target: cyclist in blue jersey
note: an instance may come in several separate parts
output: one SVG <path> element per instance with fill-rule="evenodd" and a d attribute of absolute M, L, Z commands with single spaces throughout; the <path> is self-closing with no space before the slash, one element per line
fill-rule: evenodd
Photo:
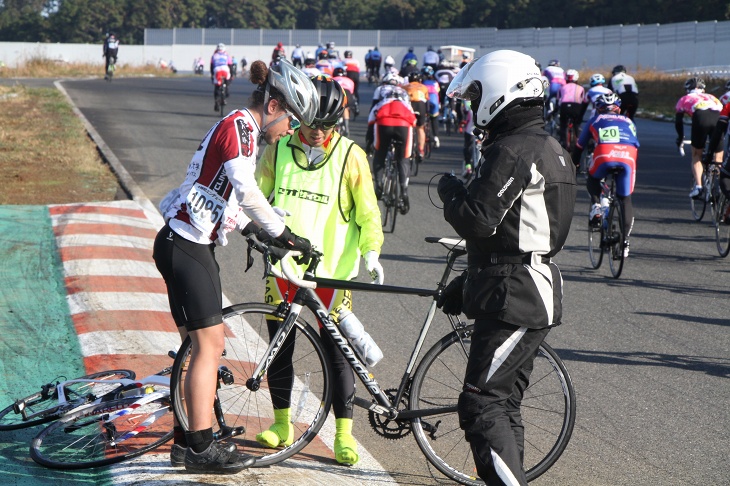
<path fill-rule="evenodd" d="M 636 164 L 639 142 L 636 133 L 636 126 L 630 118 L 620 114 L 620 100 L 617 95 L 611 93 L 598 96 L 596 100 L 596 115 L 588 122 L 587 127 L 581 134 L 571 155 L 574 164 L 578 165 L 582 152 L 591 136 L 596 144 L 589 168 L 586 186 L 591 198 L 591 206 L 589 221 L 592 226 L 600 224 L 602 211 L 600 202 L 601 190 L 600 180 L 604 178 L 611 169 L 618 168 L 623 170 L 616 176 L 616 193 L 624 211 L 625 243 L 623 256 L 628 256 L 629 248 L 629 239 L 634 220 L 631 196 L 633 192 L 636 178 Z"/>
<path fill-rule="evenodd" d="M 430 66 L 426 66 L 422 69 L 423 79 L 422 83 L 426 86 L 429 92 L 428 103 L 428 111 L 431 127 L 432 137 L 434 144 L 434 148 L 440 148 L 440 141 L 438 137 L 438 118 L 440 111 L 440 94 L 441 88 L 439 83 L 435 78 L 434 69 Z"/>
<path fill-rule="evenodd" d="M 589 83 L 591 88 L 585 93 L 585 109 L 590 104 L 592 108 L 591 118 L 595 115 L 595 100 L 601 95 L 613 92 L 605 86 L 606 80 L 604 76 L 600 73 L 596 73 L 591 76 Z"/>
<path fill-rule="evenodd" d="M 413 59 L 417 62 L 418 60 L 413 47 L 409 47 L 407 52 L 404 56 L 401 63 L 401 69 L 406 66 L 409 61 Z"/>

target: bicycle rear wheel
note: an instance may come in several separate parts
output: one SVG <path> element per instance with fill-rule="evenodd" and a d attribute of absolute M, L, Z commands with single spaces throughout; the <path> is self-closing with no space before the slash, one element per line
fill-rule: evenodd
<path fill-rule="evenodd" d="M 392 160 L 392 154 L 389 153 L 386 159 L 384 172 L 381 198 L 378 201 L 379 208 L 381 213 L 381 219 L 383 231 L 387 233 L 393 233 L 398 211 L 398 205 L 400 194 L 400 189 L 395 164 Z"/>
<path fill-rule="evenodd" d="M 707 200 L 706 194 L 702 193 L 698 198 L 690 198 L 691 209 L 694 220 L 701 221 L 705 213 L 706 208 Z M 692 183 L 691 188 L 695 188 L 694 179 L 692 179 Z M 703 183 L 705 182 L 705 174 L 702 175 Z M 706 192 L 704 188 L 707 184 L 703 184 L 703 192 Z"/>
<path fill-rule="evenodd" d="M 626 235 L 624 225 L 623 210 L 618 200 L 614 199 L 609 210 L 607 230 L 607 251 L 609 258 L 609 265 L 614 278 L 618 278 L 621 274 L 625 258 L 624 254 Z"/>
<path fill-rule="evenodd" d="M 289 336 L 281 345 L 276 358 L 269 366 L 269 371 L 262 379 L 260 388 L 252 390 L 247 387 L 247 382 L 269 346 L 267 319 L 276 314 L 277 307 L 265 304 L 248 303 L 231 306 L 223 310 L 223 319 L 226 326 L 225 351 L 220 360 L 216 409 L 211 410 L 215 438 L 236 444 L 239 451 L 256 457 L 256 466 L 267 466 L 284 460 L 300 451 L 315 438 L 326 419 L 332 400 L 332 374 L 329 362 L 316 331 L 301 318 L 297 320 Z M 292 411 L 292 424 L 294 428 L 294 441 L 290 446 L 277 449 L 269 449 L 258 443 L 255 437 L 274 423 L 272 396 L 279 400 L 289 401 Z M 179 350 L 172 370 L 171 381 L 175 415 L 184 429 L 188 430 L 188 416 L 183 391 L 192 345 L 188 337 Z M 293 352 L 292 365 L 287 368 L 283 355 Z M 282 376 L 292 387 L 283 387 L 275 384 L 282 381 Z M 289 379 L 287 372 L 293 371 L 293 379 Z"/>
<path fill-rule="evenodd" d="M 599 227 L 594 227 L 589 224 L 588 227 L 588 246 L 589 256 L 592 268 L 597 269 L 601 266 L 603 255 L 603 248 L 601 244 L 603 237 L 603 221 Z"/>
<path fill-rule="evenodd" d="M 717 249 L 720 256 L 724 258 L 730 253 L 730 200 L 727 199 L 724 194 L 720 193 L 717 198 L 714 222 Z"/>
<path fill-rule="evenodd" d="M 227 85 L 224 81 L 219 88 L 218 93 L 218 98 L 219 114 L 222 118 L 225 114 L 225 110 L 226 98 L 225 93 Z"/>
<path fill-rule="evenodd" d="M 463 484 L 474 485 L 485 485 L 477 476 L 470 446 L 459 426 L 457 407 L 458 397 L 462 389 L 473 326 L 469 325 L 462 330 L 448 334 L 432 347 L 420 363 L 414 376 L 410 397 L 410 408 L 414 410 L 434 408 L 444 408 L 443 414 L 414 419 L 412 425 L 415 438 L 420 448 L 431 464 L 449 478 Z M 530 384 L 524 394 L 521 407 L 522 421 L 524 428 L 524 465 L 528 481 L 534 480 L 550 468 L 558 459 L 569 442 L 575 422 L 575 395 L 571 379 L 561 360 L 547 343 L 542 343 L 538 351 L 530 379 Z"/>
<path fill-rule="evenodd" d="M 89 382 L 70 383 L 64 387 L 67 402 L 64 406 L 58 404 L 57 382 L 41 386 L 42 390 L 18 400 L 6 407 L 0 411 L 0 431 L 16 430 L 46 423 L 56 419 L 65 411 L 94 400 L 123 386 L 119 383 Z M 108 370 L 83 376 L 75 379 L 100 380 L 105 380 L 135 379 L 135 373 L 130 370 Z"/>
<path fill-rule="evenodd" d="M 105 466 L 136 457 L 154 449 L 169 441 L 173 436 L 173 418 L 172 417 L 169 392 L 147 403 L 137 403 L 143 396 L 131 397 L 94 404 L 66 415 L 43 430 L 32 440 L 30 454 L 34 462 L 50 468 L 71 470 Z M 129 408 L 126 413 L 109 421 L 110 413 Z"/>

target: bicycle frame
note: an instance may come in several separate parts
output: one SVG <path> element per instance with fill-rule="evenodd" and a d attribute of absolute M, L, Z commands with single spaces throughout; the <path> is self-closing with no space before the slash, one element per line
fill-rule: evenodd
<path fill-rule="evenodd" d="M 435 313 L 437 299 L 445 287 L 455 259 L 467 253 L 459 240 L 442 238 L 426 238 L 430 242 L 438 242 L 451 250 L 447 260 L 447 264 L 436 290 L 384 285 L 376 285 L 359 282 L 337 280 L 314 277 L 314 270 L 318 263 L 318 257 L 314 257 L 305 275 L 305 281 L 298 288 L 291 303 L 281 302 L 280 309 L 285 319 L 272 338 L 268 348 L 246 385 L 252 391 L 258 390 L 261 381 L 293 327 L 303 308 L 307 308 L 312 311 L 346 359 L 374 401 L 356 397 L 353 403 L 359 407 L 367 409 L 391 419 L 411 419 L 455 411 L 457 407 L 444 407 L 435 409 L 401 410 L 397 407 L 405 393 L 413 373 Z M 433 298 L 426 317 L 420 331 L 393 401 L 391 401 L 381 388 L 374 375 L 357 355 L 346 336 L 341 333 L 337 324 L 329 315 L 328 310 L 313 290 L 316 287 L 393 293 L 423 296 Z M 278 271 L 270 267 L 272 275 L 293 280 L 288 276 L 286 266 L 282 265 L 286 276 L 282 276 Z M 452 330 L 459 329 L 459 323 L 455 323 L 453 317 L 449 316 Z"/>

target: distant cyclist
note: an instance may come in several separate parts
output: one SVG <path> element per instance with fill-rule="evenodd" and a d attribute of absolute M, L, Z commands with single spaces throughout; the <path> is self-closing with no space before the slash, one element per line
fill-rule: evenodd
<path fill-rule="evenodd" d="M 271 65 L 278 63 L 281 58 L 286 58 L 285 49 L 282 42 L 278 42 L 274 49 L 273 48 L 272 54 Z"/>
<path fill-rule="evenodd" d="M 398 204 L 402 214 L 409 212 L 408 181 L 410 170 L 410 161 L 413 132 L 413 127 L 416 122 L 416 117 L 411 106 L 408 93 L 398 85 L 400 80 L 396 75 L 388 74 L 383 79 L 383 83 L 378 90 L 379 101 L 372 107 L 368 119 L 368 130 L 366 136 L 366 145 L 374 147 L 375 151 L 373 159 L 373 174 L 375 178 L 375 186 L 378 197 L 382 194 L 381 179 L 385 164 L 385 159 L 391 140 L 401 142 L 396 151 L 396 159 L 401 187 L 401 199 Z"/>
<path fill-rule="evenodd" d="M 692 119 L 691 132 L 691 141 L 692 151 L 691 166 L 695 182 L 695 186 L 688 196 L 695 199 L 702 196 L 702 177 L 703 169 L 701 160 L 706 140 L 712 137 L 722 106 L 719 100 L 714 96 L 704 92 L 705 84 L 703 78 L 693 77 L 687 80 L 684 85 L 687 94 L 678 100 L 676 107 L 675 126 L 677 134 L 676 144 L 680 146 L 684 139 L 684 130 L 683 119 L 686 114 Z M 714 162 L 721 163 L 722 150 L 714 154 Z"/>
<path fill-rule="evenodd" d="M 301 44 L 296 44 L 295 48 L 292 52 L 291 57 L 292 64 L 296 67 L 301 69 L 304 64 L 305 55 L 303 50 L 300 45 Z"/>
<path fill-rule="evenodd" d="M 554 59 L 549 61 L 548 65 L 542 73 L 542 74 L 547 80 L 549 84 L 548 95 L 547 97 L 548 101 L 547 106 L 549 112 L 549 109 L 551 100 L 557 99 L 558 92 L 562 86 L 566 84 L 565 72 L 561 66 L 560 68 L 560 63 L 558 59 Z M 555 109 L 556 105 L 553 105 L 553 109 Z"/>
<path fill-rule="evenodd" d="M 428 107 L 429 91 L 427 87 L 421 83 L 422 79 L 422 75 L 419 70 L 411 73 L 408 76 L 409 83 L 403 87 L 409 95 L 412 108 L 416 115 L 416 121 L 417 143 L 418 151 L 416 155 L 419 163 L 423 160 L 426 140 L 425 125 L 429 119 L 427 111 Z"/>
<path fill-rule="evenodd" d="M 333 74 L 334 66 L 332 60 L 328 59 L 328 52 L 326 49 L 319 52 L 317 61 L 315 67 L 323 74 L 330 76 Z"/>
<path fill-rule="evenodd" d="M 211 80 L 214 85 L 214 98 L 215 102 L 214 107 L 214 111 L 218 111 L 220 107 L 218 100 L 218 93 L 223 83 L 223 80 L 230 81 L 231 77 L 232 57 L 227 53 L 225 44 L 219 43 L 211 58 L 210 67 Z M 226 103 L 225 98 L 229 97 L 228 85 L 226 84 L 223 103 L 225 105 Z"/>
<path fill-rule="evenodd" d="M 435 72 L 431 66 L 425 66 L 422 70 L 423 79 L 422 84 L 427 87 L 429 93 L 427 110 L 429 115 L 429 121 L 431 124 L 431 131 L 435 149 L 440 147 L 440 141 L 438 137 L 438 118 L 440 111 L 440 93 L 441 89 L 440 85 L 434 76 Z"/>
<path fill-rule="evenodd" d="M 407 52 L 404 56 L 400 65 L 401 69 L 406 66 L 407 63 L 411 60 L 415 60 L 417 65 L 418 60 L 413 47 L 409 47 Z"/>
<path fill-rule="evenodd" d="M 634 78 L 626 73 L 626 68 L 622 65 L 616 65 L 612 71 L 612 77 L 609 83 L 608 88 L 618 95 L 621 100 L 621 113 L 627 116 L 633 120 L 638 106 L 638 87 Z"/>
<path fill-rule="evenodd" d="M 557 96 L 559 106 L 560 132 L 560 143 L 569 150 L 572 148 L 566 146 L 566 136 L 568 125 L 568 120 L 572 119 L 577 134 L 581 123 L 584 110 L 585 89 L 577 83 L 579 76 L 579 72 L 573 69 L 569 69 L 566 73 L 565 79 L 567 83 L 560 87 Z"/>
<path fill-rule="evenodd" d="M 383 69 L 384 67 L 383 77 L 390 73 L 398 75 L 399 70 L 395 66 L 395 60 L 391 55 L 387 55 L 383 62 Z"/>
<path fill-rule="evenodd" d="M 358 61 L 353 57 L 353 52 L 350 50 L 346 50 L 344 53 L 344 58 L 343 62 L 346 76 L 353 80 L 354 86 L 354 93 L 355 100 L 359 102 L 359 96 L 360 70 L 360 65 Z"/>
<path fill-rule="evenodd" d="M 356 97 L 354 95 L 355 85 L 352 79 L 347 76 L 343 67 L 337 67 L 334 69 L 332 79 L 338 83 L 344 92 L 344 102 L 345 100 L 342 116 L 344 123 L 346 133 L 340 133 L 344 136 L 349 136 L 349 122 L 357 107 Z"/>
<path fill-rule="evenodd" d="M 101 56 L 105 58 L 105 79 L 109 78 L 108 77 L 108 72 L 111 58 L 113 62 L 115 65 L 117 61 L 119 42 L 114 33 L 110 33 L 105 40 L 103 46 L 103 56 Z"/>
<path fill-rule="evenodd" d="M 634 220 L 631 196 L 633 192 L 636 178 L 636 163 L 639 144 L 634 123 L 629 117 L 620 114 L 620 100 L 613 92 L 599 96 L 596 100 L 596 115 L 587 123 L 586 128 L 581 134 L 572 155 L 572 162 L 578 167 L 583 149 L 587 144 L 590 136 L 596 145 L 588 171 L 586 186 L 591 198 L 592 205 L 589 216 L 589 224 L 595 226 L 600 224 L 602 212 L 600 201 L 601 189 L 600 180 L 604 178 L 611 169 L 621 169 L 616 178 L 616 194 L 623 208 L 625 235 L 624 257 L 628 256 L 629 248 L 629 238 Z"/>
<path fill-rule="evenodd" d="M 309 50 L 305 55 L 304 68 L 301 70 L 310 77 L 317 76 L 323 74 L 316 66 L 316 60 L 313 53 Z"/>
<path fill-rule="evenodd" d="M 426 51 L 423 56 L 423 67 L 429 66 L 435 71 L 440 61 L 438 53 L 434 51 L 432 46 L 429 45 Z"/>
<path fill-rule="evenodd" d="M 722 150 L 722 144 L 723 136 L 730 136 L 730 134 L 725 135 L 728 131 L 728 121 L 730 117 L 730 103 L 726 103 L 720 113 L 708 146 L 708 151 L 703 162 L 707 165 L 713 161 L 714 155 L 718 149 Z M 730 155 L 726 154 L 720 173 L 720 187 L 725 196 L 730 198 Z M 726 223 L 730 222 L 729 215 L 723 215 Z"/>
<path fill-rule="evenodd" d="M 591 88 L 586 92 L 584 101 L 586 109 L 589 103 L 593 110 L 590 116 L 592 117 L 595 113 L 595 103 L 597 98 L 601 95 L 613 92 L 605 86 L 606 80 L 604 76 L 600 73 L 596 73 L 591 76 L 589 83 Z"/>
<path fill-rule="evenodd" d="M 369 59 L 370 63 L 370 68 L 369 75 L 370 79 L 377 81 L 380 79 L 380 71 L 382 63 L 382 55 L 379 50 L 376 45 L 370 53 Z"/>

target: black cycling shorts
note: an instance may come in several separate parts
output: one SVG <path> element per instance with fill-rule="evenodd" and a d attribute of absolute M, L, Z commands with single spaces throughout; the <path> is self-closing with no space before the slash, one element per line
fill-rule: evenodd
<path fill-rule="evenodd" d="M 189 241 L 175 233 L 169 226 L 165 225 L 159 232 L 154 243 L 153 258 L 167 286 L 168 296 L 172 317 L 178 327 L 184 327 L 188 332 L 214 326 L 222 323 L 222 294 L 219 267 L 215 259 L 214 244 L 206 245 Z"/>
<path fill-rule="evenodd" d="M 423 101 L 411 101 L 412 108 L 416 115 L 416 126 L 420 127 L 425 125 L 427 117 L 427 103 Z"/>
<path fill-rule="evenodd" d="M 691 135 L 691 147 L 701 150 L 704 149 L 706 140 L 711 137 L 719 117 L 720 112 L 713 110 L 696 110 L 692 116 Z"/>

